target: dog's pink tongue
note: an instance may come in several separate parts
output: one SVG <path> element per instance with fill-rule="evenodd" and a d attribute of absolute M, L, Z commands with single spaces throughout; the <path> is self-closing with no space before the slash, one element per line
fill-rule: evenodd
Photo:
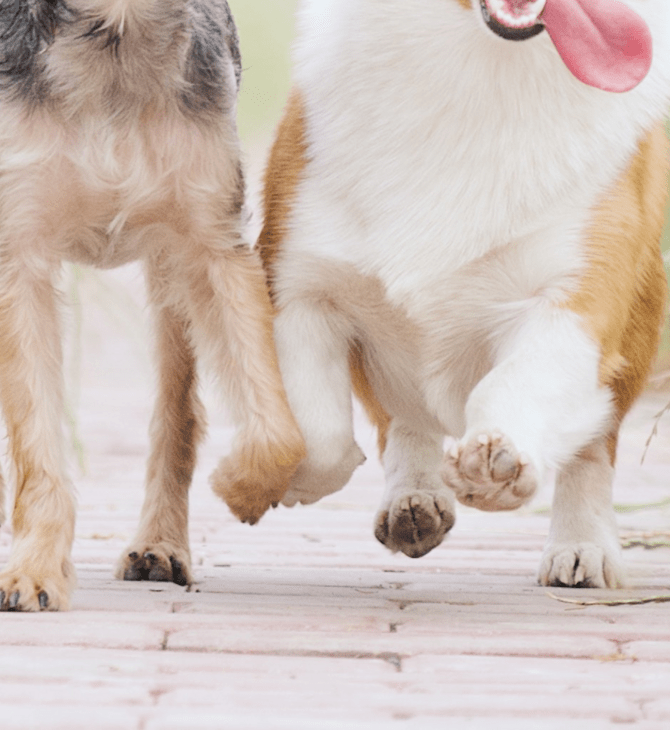
<path fill-rule="evenodd" d="M 640 16 L 618 0 L 547 0 L 542 16 L 542 20 L 557 50 L 570 71 L 582 82 L 607 91 L 618 92 L 628 91 L 641 82 L 649 70 L 652 60 L 652 39 L 648 26 Z"/>

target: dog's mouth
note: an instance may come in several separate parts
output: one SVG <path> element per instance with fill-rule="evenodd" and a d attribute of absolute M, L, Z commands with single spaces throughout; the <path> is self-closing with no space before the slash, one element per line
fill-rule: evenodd
<path fill-rule="evenodd" d="M 506 40 L 521 41 L 534 37 L 546 29 L 560 57 L 574 76 L 584 83 L 606 91 L 623 92 L 631 90 L 644 79 L 652 64 L 653 45 L 651 32 L 644 19 L 620 0 L 478 0 L 485 23 L 492 31 Z"/>
<path fill-rule="evenodd" d="M 479 0 L 484 20 L 488 27 L 495 33 L 506 40 L 519 41 L 526 40 L 539 34 L 544 30 L 544 26 L 539 20 L 547 0 Z"/>

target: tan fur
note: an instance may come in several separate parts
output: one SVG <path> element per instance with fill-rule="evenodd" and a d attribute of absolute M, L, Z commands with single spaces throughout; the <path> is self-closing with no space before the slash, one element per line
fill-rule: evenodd
<path fill-rule="evenodd" d="M 183 1 L 86 0 L 88 7 L 115 27 L 129 50 L 121 67 L 111 51 L 104 53 L 67 26 L 48 49 L 54 97 L 50 104 L 36 107 L 7 101 L 0 119 L 0 148 L 4 165 L 0 182 L 0 397 L 6 419 L 16 483 L 13 516 L 14 543 L 7 568 L 0 574 L 0 606 L 23 610 L 66 609 L 75 579 L 70 557 L 75 517 L 74 495 L 63 464 L 61 356 L 56 277 L 63 259 L 105 267 L 143 259 L 158 333 L 159 393 L 153 416 L 145 502 L 137 535 L 120 561 L 116 575 L 130 579 L 173 580 L 184 584 L 192 580 L 188 539 L 188 491 L 205 422 L 197 391 L 195 354 L 210 366 L 226 393 L 239 433 L 235 448 L 213 476 L 213 486 L 239 518 L 254 523 L 282 497 L 304 452 L 304 442 L 286 400 L 272 340 L 272 309 L 260 260 L 243 240 L 243 187 L 234 121 L 225 113 L 188 114 L 178 103 L 180 56 L 171 43 L 163 46 L 147 31 L 160 13 L 179 15 Z M 179 44 L 183 30 L 177 21 L 172 39 Z"/>
<path fill-rule="evenodd" d="M 3 277 L 3 290 L 0 295 L 0 395 L 4 411 L 16 484 L 13 515 L 13 545 L 9 561 L 2 574 L 1 591 L 7 585 L 25 594 L 25 609 L 38 610 L 39 596 L 44 590 L 59 607 L 67 608 L 74 583 L 74 571 L 69 555 L 74 533 L 75 502 L 73 489 L 65 476 L 59 444 L 61 434 L 62 382 L 60 370 L 61 357 L 56 308 L 56 298 L 46 273 L 27 282 L 19 267 L 6 264 Z"/>
<path fill-rule="evenodd" d="M 189 338 L 187 322 L 170 308 L 160 304 L 160 289 L 157 278 L 150 273 L 148 277 L 151 301 L 156 312 L 157 356 L 160 363 L 157 401 L 150 429 L 152 446 L 147 471 L 145 496 L 140 522 L 134 542 L 122 556 L 117 567 L 116 577 L 121 579 L 132 566 L 137 570 L 166 569 L 166 579 L 172 579 L 171 572 L 167 573 L 171 557 L 181 565 L 185 582 L 192 582 L 188 533 L 188 491 L 196 459 L 196 447 L 204 435 L 205 413 L 197 393 L 197 377 L 195 357 Z M 155 556 L 156 566 L 151 566 L 146 554 Z"/>
<path fill-rule="evenodd" d="M 658 346 L 661 325 L 665 314 L 666 278 L 658 243 L 663 229 L 668 175 L 670 168 L 668 142 L 663 123 L 659 125 L 641 141 L 638 152 L 621 178 L 595 211 L 587 233 L 587 269 L 580 281 L 578 289 L 565 305 L 584 318 L 588 330 L 600 345 L 602 352 L 600 379 L 602 384 L 612 389 L 616 405 L 616 421 L 609 435 L 608 448 L 613 464 L 615 456 L 619 424 L 646 382 Z"/>

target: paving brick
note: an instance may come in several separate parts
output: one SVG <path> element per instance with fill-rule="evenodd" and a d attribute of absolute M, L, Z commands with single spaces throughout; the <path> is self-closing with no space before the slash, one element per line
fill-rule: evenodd
<path fill-rule="evenodd" d="M 622 651 L 627 655 L 633 657 L 638 660 L 642 660 L 667 663 L 670 666 L 670 640 L 655 640 L 653 641 L 633 641 L 624 645 Z M 670 682 L 668 686 L 670 689 Z"/>
<path fill-rule="evenodd" d="M 33 646 L 92 646 L 102 648 L 131 649 L 159 649 L 164 641 L 164 630 L 151 624 L 144 624 L 139 620 L 135 622 L 118 622 L 111 613 L 91 619 L 90 614 L 7 614 L 0 615 L 2 629 L 0 636 L 0 646 L 22 645 Z"/>
<path fill-rule="evenodd" d="M 111 707 L 93 708 L 79 705 L 77 697 L 73 696 L 69 704 L 58 708 L 46 707 L 29 702 L 22 706 L 2 706 L 2 730 L 93 730 L 141 730 L 143 726 L 142 713 L 135 708 L 115 708 Z"/>

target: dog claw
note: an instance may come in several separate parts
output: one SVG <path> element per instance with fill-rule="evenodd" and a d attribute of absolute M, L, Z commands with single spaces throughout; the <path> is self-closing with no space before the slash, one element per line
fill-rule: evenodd
<path fill-rule="evenodd" d="M 11 611 L 15 611 L 19 603 L 20 597 L 20 593 L 17 591 L 10 596 L 8 604 L 8 609 Z"/>
<path fill-rule="evenodd" d="M 39 603 L 40 609 L 44 610 L 48 607 L 49 599 L 48 595 L 45 591 L 41 591 L 38 596 Z"/>
<path fill-rule="evenodd" d="M 141 572 L 135 564 L 128 567 L 125 571 L 123 577 L 124 581 L 138 581 L 142 580 Z"/>
<path fill-rule="evenodd" d="M 5 601 L 5 595 L 6 595 L 4 591 L 0 591 L 0 610 L 3 610 L 3 606 Z"/>
<path fill-rule="evenodd" d="M 170 562 L 172 569 L 172 582 L 178 585 L 183 586 L 188 585 L 188 580 L 185 573 L 181 562 L 177 560 L 172 556 L 170 556 Z"/>

